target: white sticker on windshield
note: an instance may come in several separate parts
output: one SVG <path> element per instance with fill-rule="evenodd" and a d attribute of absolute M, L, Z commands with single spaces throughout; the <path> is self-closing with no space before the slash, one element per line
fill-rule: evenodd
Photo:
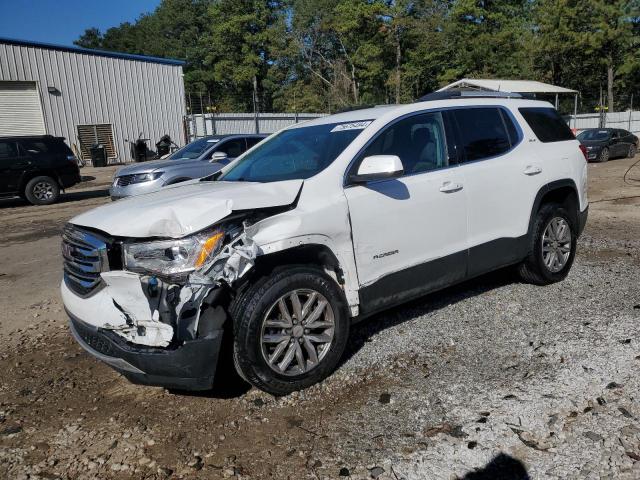
<path fill-rule="evenodd" d="M 216 143 L 220 141 L 219 139 L 209 139 L 208 138 L 207 143 Z"/>
<path fill-rule="evenodd" d="M 336 125 L 331 131 L 331 133 L 349 130 L 356 130 L 363 129 L 372 123 L 371 119 L 366 121 L 363 121 L 347 123 Z"/>
<path fill-rule="evenodd" d="M 605 134 L 609 132 L 605 130 L 601 130 L 597 133 Z"/>

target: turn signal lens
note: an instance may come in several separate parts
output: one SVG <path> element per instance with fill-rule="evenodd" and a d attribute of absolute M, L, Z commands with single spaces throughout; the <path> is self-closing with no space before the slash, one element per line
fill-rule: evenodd
<path fill-rule="evenodd" d="M 218 232 L 212 236 L 207 239 L 202 246 L 200 253 L 197 260 L 196 259 L 195 268 L 200 268 L 206 261 L 224 236 L 224 232 Z"/>

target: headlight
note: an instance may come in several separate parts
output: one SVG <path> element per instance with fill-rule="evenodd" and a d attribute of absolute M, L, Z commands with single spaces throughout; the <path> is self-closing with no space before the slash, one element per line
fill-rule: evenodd
<path fill-rule="evenodd" d="M 181 276 L 207 265 L 209 259 L 213 258 L 221 250 L 225 233 L 219 229 L 204 232 L 180 239 L 161 240 L 146 242 L 124 244 L 124 263 L 126 270 L 149 273 L 162 276 Z"/>
<path fill-rule="evenodd" d="M 153 172 L 149 173 L 144 173 L 138 174 L 128 175 L 121 177 L 117 177 L 120 178 L 127 178 L 127 184 L 134 184 L 147 182 L 155 180 L 161 177 L 164 172 Z M 117 178 L 116 180 L 117 183 Z"/>

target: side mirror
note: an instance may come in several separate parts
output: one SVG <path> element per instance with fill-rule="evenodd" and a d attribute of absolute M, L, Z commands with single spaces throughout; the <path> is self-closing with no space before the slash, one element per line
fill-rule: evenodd
<path fill-rule="evenodd" d="M 350 176 L 351 183 L 363 183 L 375 180 L 395 178 L 402 176 L 405 172 L 401 161 L 399 157 L 395 155 L 372 155 L 374 156 L 365 157 L 360 164 L 357 173 Z"/>
<path fill-rule="evenodd" d="M 226 160 L 228 157 L 226 153 L 221 151 L 216 151 L 212 156 L 210 162 L 213 163 L 217 163 Z"/>

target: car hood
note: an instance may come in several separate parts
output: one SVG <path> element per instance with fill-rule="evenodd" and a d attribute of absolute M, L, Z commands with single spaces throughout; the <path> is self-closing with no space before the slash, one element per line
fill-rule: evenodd
<path fill-rule="evenodd" d="M 160 170 L 185 166 L 192 163 L 200 162 L 202 160 L 194 159 L 162 159 L 160 160 L 149 161 L 125 166 L 119 169 L 118 170 L 115 175 L 117 177 L 125 175 L 148 173 Z"/>
<path fill-rule="evenodd" d="M 73 218 L 70 222 L 75 225 L 97 229 L 113 236 L 144 238 L 149 237 L 162 237 L 179 238 L 199 231 L 219 221 L 229 215 L 232 211 L 284 206 L 293 204 L 303 184 L 303 180 L 292 180 L 268 183 L 203 181 L 195 180 L 143 195 L 135 196 L 96 208 Z"/>

